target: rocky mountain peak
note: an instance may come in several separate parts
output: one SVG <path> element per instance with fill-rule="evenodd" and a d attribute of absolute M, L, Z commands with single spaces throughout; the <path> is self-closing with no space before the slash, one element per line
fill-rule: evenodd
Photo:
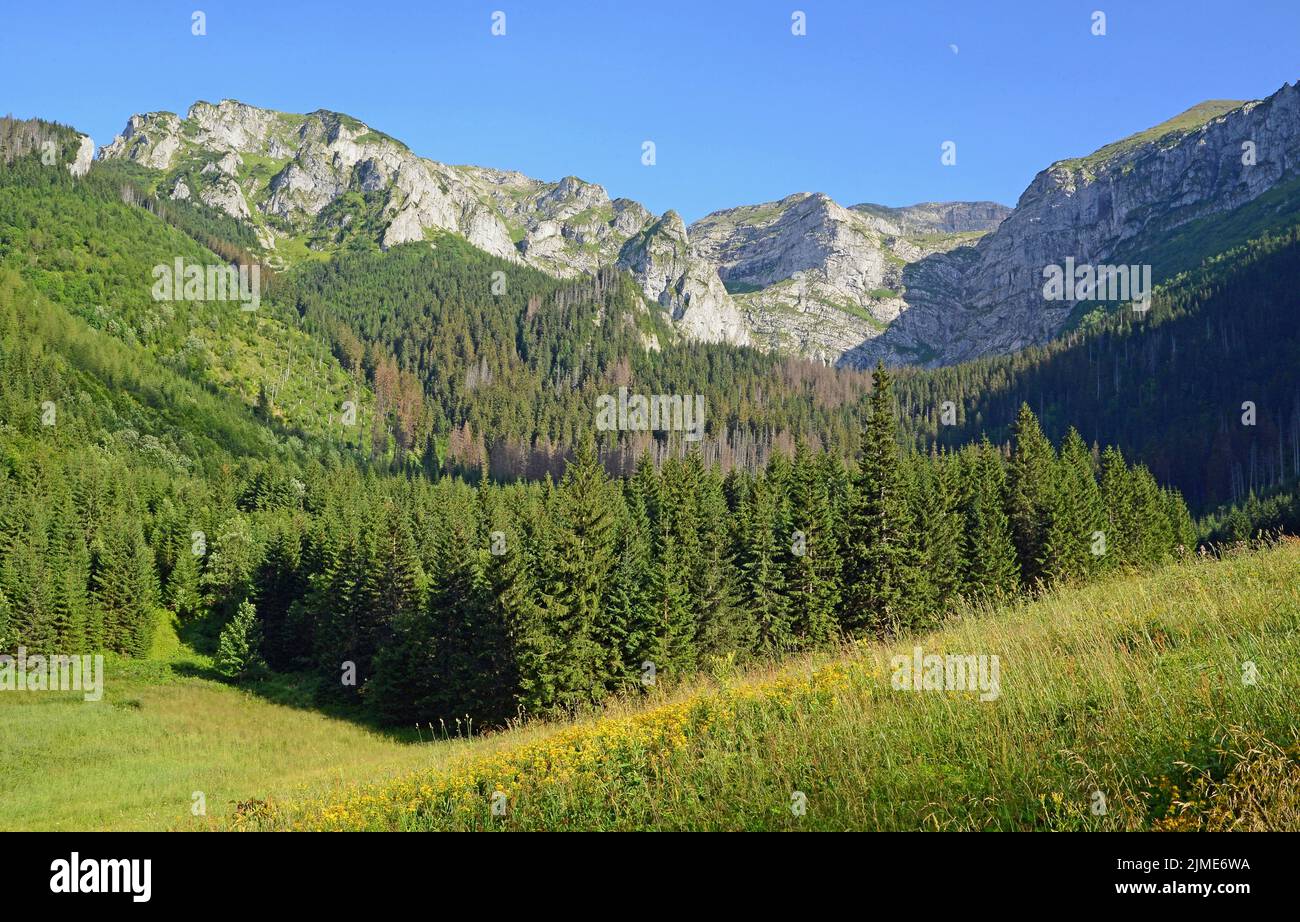
<path fill-rule="evenodd" d="M 591 272 L 617 261 L 631 267 L 649 301 L 664 307 L 687 336 L 715 341 L 747 342 L 747 333 L 715 270 L 692 251 L 680 216 L 666 216 L 643 242 L 642 256 L 623 259 L 624 246 L 657 222 L 646 208 L 628 199 L 611 200 L 603 187 L 571 175 L 551 184 L 508 171 L 448 165 L 416 156 L 402 143 L 345 114 L 321 109 L 304 116 L 274 111 L 227 99 L 219 103 L 195 102 L 184 119 L 166 111 L 131 116 L 121 135 L 100 151 L 104 158 L 129 160 L 164 173 L 159 186 L 176 199 L 196 199 L 251 224 L 272 255 L 286 238 L 297 238 L 313 248 L 335 247 L 359 233 L 373 233 L 382 248 L 425 239 L 432 230 L 456 233 L 490 254 L 531 265 L 562 278 Z"/>
<path fill-rule="evenodd" d="M 690 240 L 685 222 L 676 211 L 670 210 L 624 243 L 616 265 L 629 271 L 640 280 L 647 296 L 667 310 L 674 321 L 690 338 L 707 342 L 749 343 L 749 333 L 742 315 L 723 284 L 714 265 L 702 257 Z"/>
<path fill-rule="evenodd" d="M 891 207 L 867 203 L 851 206 L 850 210 L 871 217 L 878 222 L 876 226 L 884 232 L 900 235 L 951 234 L 984 233 L 992 230 L 1012 212 L 1010 208 L 995 202 L 928 202 L 902 207 Z"/>
<path fill-rule="evenodd" d="M 634 274 L 644 293 L 690 338 L 751 344 L 836 362 L 944 363 L 1045 341 L 1070 320 L 1072 305 L 1042 302 L 1042 268 L 1067 259 L 1092 263 L 1141 248 L 1182 225 L 1238 208 L 1296 176 L 1300 159 L 1300 90 L 1289 84 L 1264 101 L 1212 100 L 1082 157 L 1057 161 L 1033 178 L 1014 211 L 996 202 L 926 202 L 899 207 L 862 203 L 847 208 L 815 190 L 714 212 L 688 226 L 675 210 L 655 216 L 638 203 L 572 175 L 550 183 L 501 169 L 449 165 L 417 156 L 406 145 L 345 114 L 323 109 L 302 116 L 231 101 L 196 102 L 183 118 L 167 111 L 135 115 L 100 156 L 130 160 L 163 173 L 158 187 L 175 198 L 196 199 L 252 224 L 267 250 L 336 247 L 365 234 L 383 247 L 424 240 L 433 232 L 455 232 L 486 252 L 568 278 L 615 264 Z M 1254 160 L 1244 167 L 1243 145 L 1250 143 Z"/>
<path fill-rule="evenodd" d="M 866 365 L 879 358 L 895 363 L 944 364 L 1042 343 L 1059 334 L 1072 318 L 1074 303 L 1043 300 L 1043 269 L 1072 259 L 1077 264 L 1105 265 L 1118 259 L 1149 263 L 1156 282 L 1190 267 L 1174 257 L 1182 248 L 1164 246 L 1183 227 L 1241 208 L 1281 185 L 1300 181 L 1300 83 L 1285 86 L 1264 100 L 1242 104 L 1228 99 L 1202 103 L 1152 128 L 1107 145 L 1086 156 L 1056 162 L 1036 175 L 1009 216 L 973 246 L 929 257 L 909 272 L 908 308 L 888 331 L 845 357 L 848 363 Z"/>
<path fill-rule="evenodd" d="M 709 215 L 690 226 L 690 234 L 701 254 L 718 265 L 720 275 L 735 298 L 760 344 L 832 362 L 880 333 L 906 308 L 904 270 L 909 264 L 947 248 L 970 243 L 1009 211 L 994 203 L 949 203 L 898 209 L 867 205 L 845 208 L 823 193 L 801 191 L 774 202 L 722 210 Z M 964 230 L 945 231 L 944 222 Z"/>

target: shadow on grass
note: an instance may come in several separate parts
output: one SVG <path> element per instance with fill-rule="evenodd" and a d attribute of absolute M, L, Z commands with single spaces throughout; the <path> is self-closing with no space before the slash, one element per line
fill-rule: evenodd
<path fill-rule="evenodd" d="M 221 630 L 228 619 L 224 612 L 215 609 L 194 617 L 188 617 L 176 620 L 174 626 L 179 642 L 197 653 L 210 657 L 215 655 Z"/>
<path fill-rule="evenodd" d="M 179 676 L 219 682 L 257 697 L 270 703 L 349 722 L 398 742 L 409 743 L 429 742 L 434 738 L 428 729 L 421 734 L 413 728 L 398 728 L 378 722 L 359 702 L 340 700 L 325 690 L 321 677 L 309 672 L 275 672 L 263 666 L 255 670 L 246 678 L 238 681 L 230 679 L 205 662 L 178 660 L 170 664 L 173 673 Z"/>

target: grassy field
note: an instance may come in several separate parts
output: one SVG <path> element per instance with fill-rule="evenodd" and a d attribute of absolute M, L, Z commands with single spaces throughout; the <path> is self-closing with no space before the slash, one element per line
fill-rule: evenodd
<path fill-rule="evenodd" d="M 242 691 L 210 678 L 210 661 L 177 644 L 173 633 L 153 660 L 137 661 L 115 657 L 106 662 L 103 699 L 87 703 L 80 693 L 0 693 L 0 829 L 167 829 L 199 823 L 192 811 L 194 791 L 202 792 L 209 817 L 221 815 L 248 796 L 275 796 L 347 780 L 380 778 L 418 766 L 431 767 L 458 745 L 414 745 L 349 721 L 277 701 L 303 697 L 292 688 L 263 688 L 259 694 Z"/>
<path fill-rule="evenodd" d="M 207 662 L 178 646 L 147 663 L 111 662 L 104 701 L 91 705 L 72 695 L 0 696 L 0 828 L 648 829 L 1300 829 L 1300 541 L 1265 551 L 1174 565 L 1150 575 L 1123 577 L 1000 609 L 963 611 L 943 631 L 891 645 L 864 644 L 757 673 L 718 676 L 649 701 L 618 703 L 601 717 L 567 724 L 532 725 L 468 742 L 402 739 L 292 705 L 297 689 L 270 687 L 247 693 L 203 677 Z M 999 684 L 991 701 L 977 691 L 894 689 L 892 657 L 917 647 L 926 653 L 998 656 Z M 209 816 L 191 817 L 191 795 L 204 790 Z"/>
<path fill-rule="evenodd" d="M 713 683 L 656 706 L 557 729 L 548 736 L 380 784 L 241 811 L 230 822 L 237 828 L 388 829 L 1097 829 L 1300 828 L 1300 764 L 1297 760 L 1300 599 L 1300 544 L 1216 562 L 1187 562 L 1145 576 L 1120 578 L 993 612 L 968 611 L 942 632 L 894 646 L 864 644 L 836 658 L 809 659 L 781 672 Z M 985 702 L 977 692 L 895 690 L 891 657 L 919 645 L 927 652 L 998 655 L 1001 694 Z"/>

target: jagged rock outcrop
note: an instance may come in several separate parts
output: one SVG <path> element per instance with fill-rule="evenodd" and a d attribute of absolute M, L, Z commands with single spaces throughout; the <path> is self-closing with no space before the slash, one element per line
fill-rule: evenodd
<path fill-rule="evenodd" d="M 603 187 L 570 176 L 552 184 L 509 171 L 442 164 L 417 156 L 400 142 L 340 113 L 285 114 L 230 101 L 194 104 L 184 119 L 167 112 L 133 116 L 101 157 L 128 159 L 165 173 L 161 187 L 175 199 L 196 199 L 248 222 L 271 252 L 288 235 L 323 250 L 365 233 L 385 248 L 451 231 L 487 252 L 567 278 L 616 264 L 634 275 L 648 300 L 662 307 L 687 338 L 750 344 L 849 365 L 890 363 L 942 364 L 1044 342 L 1069 323 L 1074 304 L 1042 298 L 1043 267 L 1066 262 L 1098 264 L 1155 251 L 1162 235 L 1195 220 L 1232 211 L 1300 174 L 1300 88 L 1287 86 L 1260 103 L 1212 102 L 1086 157 L 1055 163 L 1036 177 L 1013 211 L 993 202 L 929 202 L 900 208 L 863 203 L 845 208 L 820 193 L 798 193 L 776 202 L 717 211 L 687 227 L 674 211 L 657 218 L 635 201 L 610 198 Z M 1243 163 L 1245 142 L 1254 144 L 1255 162 Z"/>
<path fill-rule="evenodd" d="M 850 206 L 850 210 L 871 217 L 882 232 L 900 236 L 964 234 L 981 234 L 996 228 L 1013 210 L 1000 203 L 985 201 L 981 202 L 929 202 L 897 208 L 866 203 Z"/>
<path fill-rule="evenodd" d="M 756 341 L 774 348 L 832 362 L 867 339 L 878 336 L 905 308 L 903 269 L 910 263 L 969 240 L 995 226 L 1010 210 L 995 203 L 934 203 L 899 209 L 863 204 L 848 210 L 821 193 L 798 193 L 776 202 L 724 210 L 711 214 L 690 226 L 691 237 L 702 256 L 713 262 L 744 312 Z"/>
<path fill-rule="evenodd" d="M 676 212 L 670 210 L 658 221 L 626 242 L 617 263 L 639 279 L 647 296 L 668 310 L 675 323 L 693 340 L 748 344 L 749 336 L 744 319 L 726 290 L 714 266 L 700 257 L 694 244 L 690 242 L 685 224 Z"/>
<path fill-rule="evenodd" d="M 1044 268 L 1072 258 L 1077 264 L 1106 265 L 1121 257 L 1126 263 L 1150 262 L 1156 282 L 1181 268 L 1163 266 L 1151 254 L 1160 237 L 1196 219 L 1227 213 L 1300 174 L 1300 83 L 1255 102 L 1217 101 L 1202 104 L 1161 125 L 1105 147 L 1087 157 L 1061 161 L 1039 173 L 1021 197 L 1013 214 L 974 246 L 923 259 L 905 272 L 908 308 L 884 335 L 864 343 L 844 360 L 859 367 L 881 359 L 896 363 L 944 364 L 1045 342 L 1060 333 L 1075 306 L 1067 301 L 1047 301 L 1043 296 Z M 1246 142 L 1253 142 L 1255 163 L 1246 163 Z"/>
<path fill-rule="evenodd" d="M 625 198 L 611 200 L 603 187 L 571 176 L 554 183 L 541 182 L 518 173 L 477 167 L 461 167 L 462 171 L 485 191 L 508 228 L 524 261 L 553 274 L 566 277 L 589 273 L 613 261 L 624 243 L 654 221 L 654 216 L 640 204 Z"/>
<path fill-rule="evenodd" d="M 640 282 L 648 299 L 667 308 L 679 329 L 689 337 L 743 344 L 749 337 L 715 270 L 692 251 L 679 218 L 664 223 L 631 199 L 611 199 L 603 187 L 571 177 L 549 184 L 510 171 L 451 166 L 419 157 L 401 143 L 345 115 L 322 110 L 306 115 L 290 115 L 227 100 L 217 104 L 197 102 L 184 119 L 166 112 L 132 116 L 122 134 L 101 150 L 101 157 L 127 159 L 168 174 L 167 188 L 174 199 L 197 199 L 251 224 L 269 249 L 284 235 L 304 236 L 312 246 L 329 246 L 365 229 L 374 229 L 383 248 L 426 239 L 430 231 L 451 231 L 493 255 L 524 263 L 565 278 L 585 274 L 618 261 L 627 242 L 652 226 L 660 228 L 643 241 L 643 252 L 624 261 Z"/>
<path fill-rule="evenodd" d="M 294 116 L 227 100 L 195 103 L 184 118 L 165 112 L 131 116 L 122 134 L 101 150 L 101 157 L 128 159 L 167 174 L 162 187 L 175 199 L 195 199 L 251 224 L 269 251 L 286 236 L 297 236 L 316 249 L 339 245 L 357 233 L 370 233 L 383 248 L 428 238 L 431 232 L 454 232 L 485 251 L 565 278 L 589 273 L 614 262 L 634 275 L 648 300 L 665 308 L 677 329 L 691 339 L 755 344 L 832 361 L 884 330 L 904 308 L 902 270 L 909 263 L 966 240 L 996 224 L 1006 210 L 990 203 L 938 203 L 900 209 L 866 206 L 845 209 L 821 194 L 799 194 L 777 203 L 718 212 L 688 229 L 674 212 L 657 219 L 634 200 L 611 199 L 604 188 L 571 176 L 550 184 L 514 172 L 469 166 L 451 166 L 419 157 L 400 142 L 348 116 L 325 110 Z"/>
<path fill-rule="evenodd" d="M 93 161 L 95 150 L 94 141 L 87 135 L 78 135 L 79 142 L 77 151 L 73 159 L 67 166 L 72 176 L 79 177 L 86 175 L 89 171 Z"/>

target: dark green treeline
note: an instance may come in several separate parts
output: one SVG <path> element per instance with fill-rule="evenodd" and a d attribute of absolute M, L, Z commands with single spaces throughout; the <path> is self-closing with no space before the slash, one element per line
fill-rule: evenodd
<path fill-rule="evenodd" d="M 102 648 L 147 655 L 154 626 L 170 610 L 187 626 L 207 622 L 222 633 L 218 663 L 231 676 L 261 669 L 315 672 L 326 696 L 362 701 L 378 720 L 403 723 L 471 718 L 482 727 L 523 713 L 548 715 L 584 706 L 647 681 L 669 682 L 715 663 L 779 655 L 855 636 L 896 634 L 933 625 L 955 597 L 994 598 L 1158 562 L 1194 547 L 1195 533 L 1181 498 L 1110 448 L 1100 453 L 1071 432 L 1058 449 L 1045 438 L 1029 408 L 1021 409 L 1010 458 L 987 442 L 927 457 L 902 450 L 888 372 L 878 368 L 859 460 L 851 465 L 800 444 L 755 474 L 706 466 L 695 453 L 654 466 L 647 458 L 625 479 L 612 479 L 591 443 L 576 452 L 558 482 L 498 484 L 360 472 L 349 464 L 243 459 L 212 479 L 138 466 L 92 446 L 45 454 L 9 444 L 0 471 L 0 647 L 73 652 Z"/>

